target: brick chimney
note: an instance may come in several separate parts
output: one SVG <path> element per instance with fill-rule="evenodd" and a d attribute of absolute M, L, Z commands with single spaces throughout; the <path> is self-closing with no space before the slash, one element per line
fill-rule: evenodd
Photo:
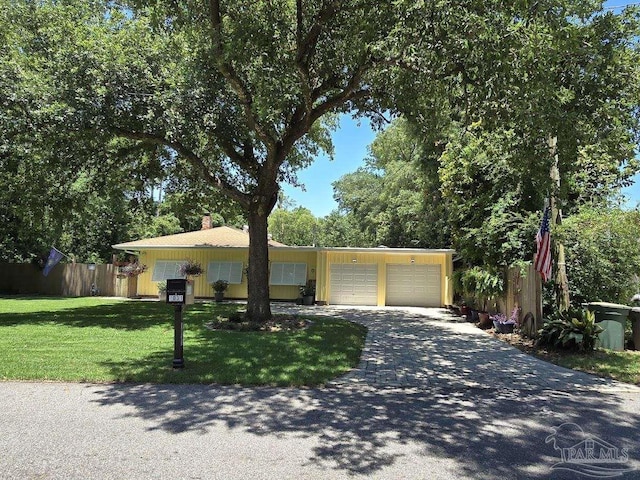
<path fill-rule="evenodd" d="M 202 221 L 202 225 L 201 230 L 205 230 L 213 228 L 212 227 L 212 222 L 211 217 L 209 213 L 207 213 L 203 216 Z"/>

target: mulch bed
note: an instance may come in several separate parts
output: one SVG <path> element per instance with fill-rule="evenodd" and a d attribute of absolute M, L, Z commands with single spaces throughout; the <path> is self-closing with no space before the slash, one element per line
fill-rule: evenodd
<path fill-rule="evenodd" d="M 554 350 L 541 347 L 535 345 L 535 340 L 523 336 L 518 332 L 507 334 L 498 333 L 492 328 L 486 331 L 493 336 L 517 348 L 523 352 L 537 357 L 543 360 L 553 363 L 557 363 L 559 358 L 568 355 L 575 355 L 576 351 L 562 350 Z"/>
<path fill-rule="evenodd" d="M 312 323 L 310 320 L 302 318 L 296 315 L 286 315 L 274 315 L 270 321 L 266 322 L 255 322 L 245 319 L 243 315 L 233 316 L 229 318 L 223 317 L 219 317 L 215 320 L 206 324 L 205 327 L 211 330 L 244 331 L 276 332 L 285 331 L 294 331 L 306 329 Z"/>

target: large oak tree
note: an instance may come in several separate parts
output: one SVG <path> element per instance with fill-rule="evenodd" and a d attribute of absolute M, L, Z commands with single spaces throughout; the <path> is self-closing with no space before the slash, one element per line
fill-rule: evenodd
<path fill-rule="evenodd" d="M 92 162 L 100 168 L 116 170 L 119 165 L 112 153 L 114 139 L 135 148 L 168 150 L 177 163 L 176 175 L 194 172 L 243 208 L 250 227 L 249 297 L 247 314 L 258 321 L 269 317 L 267 218 L 276 203 L 281 182 L 296 182 L 295 172 L 309 163 L 320 149 L 331 151 L 330 136 L 322 121 L 330 114 L 349 112 L 378 119 L 380 114 L 412 104 L 412 91 L 419 91 L 421 98 L 458 94 L 466 104 L 491 103 L 512 96 L 515 81 L 522 88 L 522 78 L 516 68 L 547 40 L 539 38 L 537 24 L 552 25 L 557 18 L 572 15 L 572 5 L 585 12 L 600 2 L 471 0 L 466 2 L 447 0 L 209 0 L 55 1 L 3 0 L 2 70 L 6 83 L 3 92 L 3 145 L 27 145 L 41 153 L 44 163 L 58 164 L 72 172 Z M 11 156 L 15 147 L 7 147 L 3 154 Z"/>

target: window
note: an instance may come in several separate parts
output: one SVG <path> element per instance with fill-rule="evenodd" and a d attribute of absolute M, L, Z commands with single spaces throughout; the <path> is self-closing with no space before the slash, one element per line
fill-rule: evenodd
<path fill-rule="evenodd" d="M 242 283 L 242 276 L 243 262 L 223 262 L 213 261 L 208 263 L 207 274 L 207 282 L 212 283 L 218 280 L 224 280 L 231 284 L 238 284 Z"/>
<path fill-rule="evenodd" d="M 152 276 L 152 281 L 155 282 L 165 281 L 169 279 L 185 278 L 185 276 L 179 274 L 179 269 L 182 264 L 186 263 L 186 260 L 157 260 L 155 263 Z"/>
<path fill-rule="evenodd" d="M 306 284 L 307 278 L 306 271 L 308 266 L 304 263 L 281 263 L 275 262 L 271 264 L 270 281 L 270 285 L 302 285 Z"/>

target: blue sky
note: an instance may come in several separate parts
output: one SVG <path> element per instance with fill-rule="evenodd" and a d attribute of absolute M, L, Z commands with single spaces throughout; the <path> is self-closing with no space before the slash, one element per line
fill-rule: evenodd
<path fill-rule="evenodd" d="M 284 194 L 294 201 L 296 205 L 306 207 L 317 217 L 324 217 L 338 206 L 333 198 L 332 183 L 345 174 L 353 172 L 359 167 L 364 165 L 364 161 L 368 154 L 367 148 L 375 138 L 375 133 L 366 119 L 355 120 L 345 114 L 340 120 L 340 126 L 332 135 L 335 151 L 334 160 L 330 161 L 326 156 L 319 156 L 311 166 L 299 172 L 299 181 L 305 185 L 305 191 L 288 185 L 283 186 Z M 640 202 L 640 173 L 635 178 L 634 185 L 623 190 L 623 194 L 627 197 L 627 205 L 632 208 L 637 206 Z M 634 2 L 620 0 L 605 1 L 605 7 L 621 7 Z"/>
<path fill-rule="evenodd" d="M 371 144 L 375 137 L 375 133 L 366 119 L 356 120 L 346 115 L 341 117 L 339 126 L 332 136 L 334 147 L 334 160 L 330 161 L 328 157 L 323 155 L 317 158 L 312 165 L 299 173 L 299 181 L 305 185 L 305 191 L 288 185 L 283 186 L 285 195 L 295 201 L 296 205 L 308 208 L 317 217 L 324 217 L 338 207 L 333 198 L 333 189 L 331 184 L 345 174 L 353 172 L 359 167 L 363 165 L 368 153 L 367 147 Z"/>

